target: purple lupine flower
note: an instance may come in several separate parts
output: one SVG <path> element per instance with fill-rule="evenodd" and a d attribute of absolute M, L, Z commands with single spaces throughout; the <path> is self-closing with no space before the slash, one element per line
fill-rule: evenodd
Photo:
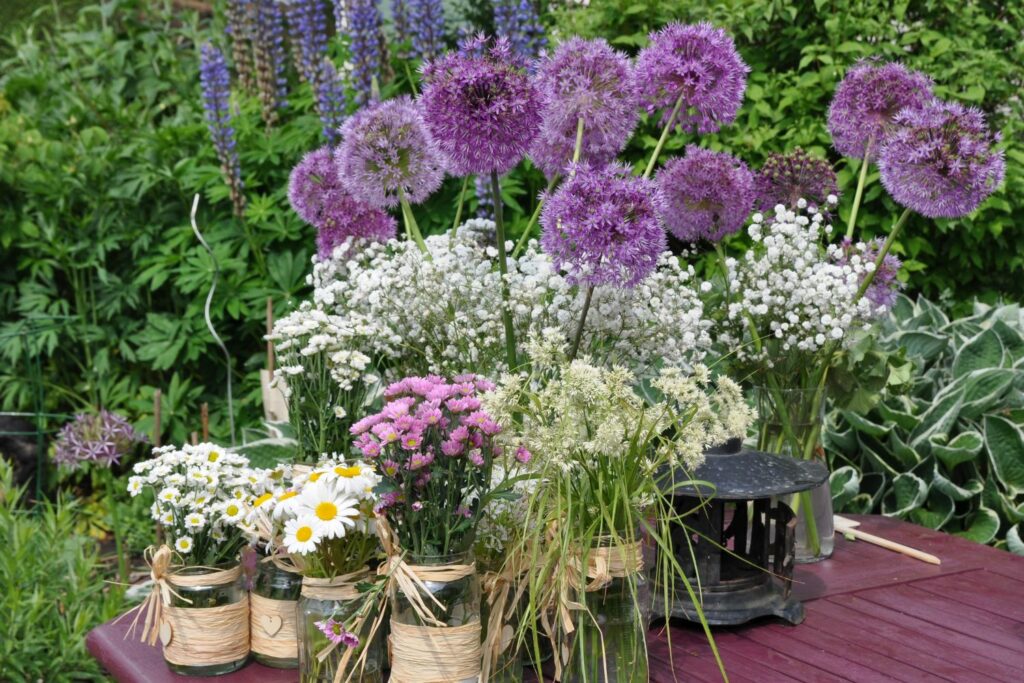
<path fill-rule="evenodd" d="M 357 199 L 379 207 L 393 207 L 398 205 L 402 197 L 412 203 L 421 203 L 440 186 L 444 177 L 443 158 L 428 134 L 421 115 L 415 103 L 406 95 L 364 108 L 347 121 L 342 128 L 342 141 L 336 155 L 340 176 L 349 192 Z"/>
<path fill-rule="evenodd" d="M 98 414 L 79 414 L 62 428 L 57 437 L 53 458 L 55 463 L 76 469 L 88 463 L 93 463 L 108 468 L 119 462 L 120 458 L 128 454 L 136 445 L 147 441 L 147 436 L 136 431 L 123 416 L 101 409 Z"/>
<path fill-rule="evenodd" d="M 316 83 L 320 73 L 321 65 L 327 51 L 327 9 L 323 0 L 291 0 L 286 5 L 285 15 L 287 22 L 289 38 L 296 69 L 305 82 Z"/>
<path fill-rule="evenodd" d="M 536 10 L 530 0 L 495 0 L 494 5 L 495 34 L 508 38 L 514 51 L 526 60 L 536 59 L 547 44 L 545 33 Z"/>
<path fill-rule="evenodd" d="M 474 177 L 474 189 L 477 202 L 476 217 L 493 220 L 495 216 L 494 211 L 493 190 L 490 183 L 482 176 L 478 175 Z"/>
<path fill-rule="evenodd" d="M 336 247 L 349 238 L 359 238 L 384 242 L 394 237 L 396 232 L 396 221 L 386 213 L 351 197 L 343 187 L 330 147 L 324 147 L 307 154 L 292 171 L 289 183 L 289 200 L 294 210 L 303 220 L 317 228 L 318 253 L 322 259 L 328 258 Z"/>
<path fill-rule="evenodd" d="M 346 113 L 346 96 L 343 82 L 330 59 L 325 56 L 321 62 L 320 72 L 315 81 L 316 110 L 322 124 L 322 132 L 329 145 L 336 145 L 339 137 L 339 129 L 344 121 Z"/>
<path fill-rule="evenodd" d="M 345 4 L 346 12 L 345 16 L 349 35 L 349 46 L 352 60 L 354 64 L 353 78 L 357 104 L 361 105 L 370 101 L 373 96 L 373 81 L 380 78 L 385 60 L 385 44 L 381 29 L 382 23 L 379 7 L 379 0 L 347 0 Z"/>
<path fill-rule="evenodd" d="M 442 0 L 408 0 L 408 24 L 411 28 L 412 48 L 412 56 L 421 59 L 431 59 L 436 57 L 444 51 L 444 38 L 445 20 L 443 4 Z"/>
<path fill-rule="evenodd" d="M 899 282 L 899 270 L 903 264 L 895 254 L 889 251 L 883 259 L 870 284 L 864 293 L 864 297 L 878 308 L 891 309 L 896 302 L 896 295 L 903 287 L 903 283 Z M 840 246 L 841 250 L 839 259 L 836 261 L 841 265 L 846 265 L 854 255 L 859 256 L 861 260 L 867 263 L 873 263 L 877 260 L 882 249 L 882 240 L 877 238 L 865 244 L 854 245 L 850 238 L 845 238 Z"/>
<path fill-rule="evenodd" d="M 829 110 L 828 125 L 835 149 L 842 155 L 855 158 L 864 158 L 867 151 L 868 159 L 874 159 L 884 136 L 892 127 L 893 116 L 904 107 L 920 107 L 932 99 L 932 80 L 923 73 L 909 70 L 900 63 L 891 62 L 880 65 L 877 59 L 859 61 L 849 70 L 837 88 Z"/>
<path fill-rule="evenodd" d="M 251 0 L 228 0 L 226 7 L 226 16 L 227 20 L 225 32 L 230 37 L 232 60 L 243 89 L 246 93 L 253 94 L 256 90 L 252 59 L 252 33 L 254 29 L 256 7 Z"/>
<path fill-rule="evenodd" d="M 791 208 L 796 206 L 799 199 L 805 199 L 811 207 L 826 207 L 828 195 L 838 195 L 838 183 L 835 173 L 827 160 L 811 156 L 799 147 L 786 154 L 770 153 L 755 180 L 756 205 L 759 210 L 770 211 L 779 203 Z"/>
<path fill-rule="evenodd" d="M 286 75 L 287 57 L 284 44 L 284 20 L 280 5 L 273 0 L 252 0 L 256 3 L 255 22 L 252 35 L 253 47 L 253 60 L 256 73 L 256 82 L 261 104 L 261 115 L 267 126 L 274 125 L 279 119 L 278 110 L 287 105 L 287 79 Z"/>
<path fill-rule="evenodd" d="M 754 199 L 754 175 L 745 164 L 726 152 L 716 152 L 691 145 L 686 148 L 686 157 L 671 159 L 659 172 L 655 179 L 664 201 L 663 219 L 667 228 L 679 239 L 688 242 L 695 242 L 703 239 L 716 242 L 740 229 L 751 211 Z"/>
<path fill-rule="evenodd" d="M 983 113 L 977 109 L 934 99 L 922 107 L 902 109 L 894 118 L 894 128 L 882 143 L 878 162 L 883 185 L 897 202 L 929 218 L 957 218 L 971 213 L 1001 184 L 1005 170 L 1003 151 L 994 148 L 1001 138 L 1001 134 L 990 132 L 986 125 Z"/>
<path fill-rule="evenodd" d="M 542 60 L 535 79 L 543 102 L 541 131 L 530 151 L 531 160 L 550 178 L 563 171 L 573 157 L 579 118 L 584 120 L 583 135 L 580 160 L 598 167 L 610 163 L 624 148 L 638 117 L 639 98 L 628 58 L 622 53 L 615 50 L 602 39 L 587 40 L 574 38 L 561 44 L 552 56 Z"/>
<path fill-rule="evenodd" d="M 231 122 L 230 105 L 230 76 L 223 53 L 208 42 L 201 48 L 200 79 L 206 120 L 210 136 L 221 166 L 223 177 L 228 185 L 235 215 L 243 216 L 245 205 L 239 159 L 236 147 L 235 132 Z"/>
<path fill-rule="evenodd" d="M 391 14 L 396 38 L 399 43 L 407 43 L 411 46 L 413 32 L 410 23 L 410 15 L 409 0 L 391 0 Z M 408 59 L 411 55 L 404 50 L 399 56 L 404 59 Z"/>
<path fill-rule="evenodd" d="M 425 120 L 431 135 L 449 161 L 449 170 L 455 175 L 505 173 L 522 159 L 537 134 L 540 122 L 540 99 L 538 91 L 526 72 L 524 61 L 512 53 L 507 39 L 499 38 L 490 43 L 483 35 L 463 43 L 460 53 L 451 53 L 425 64 L 423 71 L 425 86 L 421 98 Z"/>
<path fill-rule="evenodd" d="M 650 44 L 639 53 L 636 64 L 636 79 L 649 113 L 662 112 L 662 123 L 666 123 L 677 101 L 683 98 L 677 121 L 680 129 L 702 133 L 712 133 L 733 121 L 743 99 L 749 69 L 736 50 L 733 40 L 724 31 L 706 22 L 689 25 L 673 23 L 650 35 Z"/>
<path fill-rule="evenodd" d="M 566 271 L 568 280 L 573 284 L 592 286 L 605 284 L 631 288 L 652 273 L 666 244 L 666 237 L 658 218 L 663 211 L 660 196 L 651 180 L 632 176 L 625 166 L 615 163 L 599 169 L 581 163 L 570 168 L 570 176 L 554 193 L 547 196 L 540 220 L 543 227 L 541 245 L 557 267 Z"/>

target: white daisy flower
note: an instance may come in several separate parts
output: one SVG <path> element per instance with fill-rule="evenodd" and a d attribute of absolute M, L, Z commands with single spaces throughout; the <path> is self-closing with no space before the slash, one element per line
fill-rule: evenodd
<path fill-rule="evenodd" d="M 175 542 L 175 548 L 179 553 L 188 554 L 193 549 L 193 539 L 189 536 L 181 536 Z"/>
<path fill-rule="evenodd" d="M 306 554 L 315 551 L 318 543 L 323 536 L 318 518 L 312 515 L 305 515 L 296 519 L 289 520 L 285 525 L 283 544 L 289 553 Z"/>
<path fill-rule="evenodd" d="M 221 513 L 222 511 L 224 521 L 231 523 L 239 521 L 243 516 L 245 512 L 245 508 L 243 504 L 237 501 L 229 501 L 221 505 Z"/>
<path fill-rule="evenodd" d="M 303 487 L 296 509 L 298 516 L 312 515 L 319 521 L 322 534 L 327 538 L 344 538 L 347 528 L 354 527 L 355 519 L 359 516 L 358 501 L 354 498 L 338 491 L 330 481 L 324 480 Z"/>
<path fill-rule="evenodd" d="M 169 526 L 174 524 L 175 517 L 173 512 L 168 510 L 167 512 L 163 513 L 160 519 L 161 523 L 165 525 Z"/>
<path fill-rule="evenodd" d="M 129 480 L 127 489 L 131 496 L 131 497 L 135 497 L 141 493 L 143 488 L 143 482 L 141 477 L 135 476 L 131 476 Z"/>
<path fill-rule="evenodd" d="M 278 494 L 275 498 L 273 513 L 273 519 L 279 519 L 283 516 L 293 514 L 300 501 L 298 491 L 294 490 L 291 490 Z"/>
<path fill-rule="evenodd" d="M 206 523 L 206 518 L 201 514 L 193 512 L 185 516 L 185 524 L 186 528 L 193 531 L 202 529 Z"/>
<path fill-rule="evenodd" d="M 180 496 L 180 491 L 174 487 L 166 487 L 159 492 L 157 498 L 161 501 L 174 504 L 177 503 Z"/>

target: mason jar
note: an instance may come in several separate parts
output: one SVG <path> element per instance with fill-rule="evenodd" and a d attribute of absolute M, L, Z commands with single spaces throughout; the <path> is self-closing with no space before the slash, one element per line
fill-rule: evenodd
<path fill-rule="evenodd" d="M 332 623 L 349 623 L 360 607 L 362 599 L 353 587 L 346 586 L 342 587 L 312 586 L 303 585 L 297 605 L 300 683 L 333 683 L 343 657 L 348 648 L 343 644 L 334 645 L 321 626 Z M 376 635 L 370 642 L 366 642 L 369 626 L 376 618 L 372 613 L 366 621 L 364 632 L 359 634 L 360 642 L 355 652 L 351 655 L 342 680 L 346 679 L 350 672 L 356 672 L 349 680 L 354 683 L 383 683 L 383 659 L 381 634 Z M 362 652 L 366 648 L 365 662 L 359 672 L 355 665 Z M 321 660 L 318 654 L 330 647 L 330 653 Z"/>
<path fill-rule="evenodd" d="M 250 614 L 251 650 L 255 660 L 269 668 L 292 669 L 299 667 L 297 620 L 297 605 L 302 585 L 302 575 L 279 566 L 271 559 L 259 557 L 250 597 L 251 609 Z"/>

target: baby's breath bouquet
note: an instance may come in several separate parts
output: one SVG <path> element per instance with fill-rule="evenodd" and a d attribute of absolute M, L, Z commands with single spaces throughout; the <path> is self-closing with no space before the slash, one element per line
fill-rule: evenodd
<path fill-rule="evenodd" d="M 588 357 L 568 360 L 561 335 L 553 331 L 526 344 L 532 367 L 529 376 L 506 375 L 485 401 L 485 406 L 505 428 L 503 435 L 537 454 L 531 463 L 537 484 L 526 505 L 520 552 L 528 556 L 529 617 L 520 630 L 520 637 L 539 642 L 536 624 L 554 647 L 558 669 L 565 668 L 569 680 L 609 681 L 608 672 L 618 672 L 618 680 L 647 681 L 647 663 L 645 638 L 648 601 L 643 578 L 644 539 L 660 549 L 657 571 L 685 580 L 674 561 L 669 536 L 648 520 L 672 518 L 670 496 L 661 490 L 659 473 L 670 467 L 692 472 L 702 461 L 704 450 L 746 430 L 752 417 L 737 386 L 725 378 L 714 381 L 706 367 L 664 368 L 645 386 L 629 369 L 593 365 Z"/>

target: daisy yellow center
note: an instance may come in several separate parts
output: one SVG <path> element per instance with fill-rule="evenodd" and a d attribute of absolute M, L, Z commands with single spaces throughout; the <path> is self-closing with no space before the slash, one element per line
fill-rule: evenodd
<path fill-rule="evenodd" d="M 315 510 L 315 513 L 318 518 L 325 521 L 333 520 L 337 515 L 338 511 L 337 507 L 333 502 L 325 501 L 318 504 Z"/>
<path fill-rule="evenodd" d="M 229 505 L 226 509 L 226 513 L 230 516 L 234 516 L 234 515 L 238 514 L 239 510 L 238 506 L 234 505 Z"/>
<path fill-rule="evenodd" d="M 322 473 L 320 472 L 314 472 L 309 475 L 309 481 L 311 482 L 315 482 L 321 477 Z"/>
<path fill-rule="evenodd" d="M 279 496 L 277 500 L 282 501 L 287 500 L 296 496 L 298 491 L 287 491 Z"/>
<path fill-rule="evenodd" d="M 313 534 L 312 528 L 308 526 L 304 526 L 299 528 L 296 532 L 295 536 L 298 541 L 302 542 L 306 542 L 310 540 Z"/>
<path fill-rule="evenodd" d="M 339 466 L 334 468 L 334 472 L 340 477 L 347 478 L 352 478 L 358 476 L 361 472 L 361 468 L 358 466 L 344 467 L 346 466 Z"/>
<path fill-rule="evenodd" d="M 268 492 L 262 495 L 255 499 L 254 504 L 253 502 L 254 507 L 258 507 L 272 498 L 273 494 Z"/>
<path fill-rule="evenodd" d="M 212 463 L 216 462 L 219 458 L 219 453 L 215 451 L 211 451 L 208 456 L 208 461 Z"/>

